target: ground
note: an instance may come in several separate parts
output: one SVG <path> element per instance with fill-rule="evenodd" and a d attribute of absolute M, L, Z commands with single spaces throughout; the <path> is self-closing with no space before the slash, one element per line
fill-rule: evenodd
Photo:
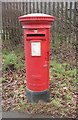
<path fill-rule="evenodd" d="M 76 89 L 76 51 L 74 45 L 72 46 L 69 44 L 62 44 L 57 48 L 57 50 L 55 46 L 52 47 L 50 61 L 50 98 L 49 102 L 46 103 L 42 101 L 40 101 L 37 103 L 29 103 L 26 96 L 26 75 L 25 66 L 21 67 L 19 68 L 21 69 L 13 69 L 3 70 L 2 86 L 3 90 L 2 95 L 3 100 L 2 103 L 3 111 L 14 111 L 27 112 L 32 115 L 35 114 L 44 114 L 49 115 L 53 117 L 71 117 L 75 118 L 76 116 L 76 100 L 77 96 Z M 21 61 L 25 62 L 23 56 Z M 19 57 L 21 54 L 21 53 L 17 56 Z M 12 69 L 12 66 L 11 67 Z"/>

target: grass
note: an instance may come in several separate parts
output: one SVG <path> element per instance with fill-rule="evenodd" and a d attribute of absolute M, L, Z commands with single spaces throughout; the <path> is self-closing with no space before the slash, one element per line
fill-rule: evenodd
<path fill-rule="evenodd" d="M 10 51 L 12 52 L 4 51 L 3 54 L 3 70 L 10 70 L 11 69 L 12 70 L 24 68 L 25 64 L 24 66 L 24 59 L 23 61 L 24 57 L 24 52 L 23 51 L 25 50 L 21 49 L 20 51 L 20 48 L 17 48 L 16 51 Z"/>
<path fill-rule="evenodd" d="M 54 113 L 55 113 L 55 117 L 57 113 L 56 113 L 58 110 L 58 116 L 65 117 L 69 116 L 67 115 L 70 114 L 70 110 L 72 113 L 73 109 L 72 111 L 72 104 L 75 108 L 75 100 L 73 96 L 73 92 L 75 91 L 74 87 L 75 89 L 75 81 L 74 83 L 75 78 L 74 78 L 76 75 L 76 69 L 71 69 L 69 64 L 65 63 L 61 64 L 59 63 L 55 60 L 51 60 L 50 63 L 50 78 L 51 78 L 50 80 L 51 84 L 50 89 L 51 87 L 50 94 L 54 95 L 54 98 L 51 98 L 49 103 L 45 103 L 41 102 L 37 103 L 28 103 L 26 100 L 26 102 L 20 99 L 22 98 L 19 98 L 19 101 L 20 111 L 28 111 L 30 113 L 34 113 L 32 112 L 39 113 L 43 113 L 50 114 L 50 115 Z M 20 86 L 20 91 L 23 91 L 24 90 L 23 86 Z M 73 85 L 71 84 L 72 81 Z M 70 81 L 71 79 L 71 82 Z M 68 107 L 69 106 L 71 107 Z"/>
<path fill-rule="evenodd" d="M 67 78 L 72 78 L 74 82 L 75 80 L 76 82 L 76 68 L 71 69 L 71 66 L 67 63 L 63 63 L 61 64 L 59 63 L 55 60 L 51 60 L 50 63 L 50 71 L 51 77 L 56 76 L 57 77 L 66 79 Z M 66 83 L 65 82 L 65 84 L 66 84 Z"/>
<path fill-rule="evenodd" d="M 57 107 L 55 108 L 60 108 L 61 107 L 61 103 L 59 99 L 57 98 L 53 99 L 51 102 L 52 106 Z"/>
<path fill-rule="evenodd" d="M 24 54 L 24 50 L 19 48 L 15 49 L 17 50 L 8 53 L 7 50 L 3 55 L 3 61 L 5 66 L 4 67 L 6 70 L 7 66 L 8 66 L 13 64 L 16 70 L 16 71 L 13 75 L 14 81 L 18 79 L 18 83 L 16 87 L 14 86 L 16 91 L 13 92 L 13 93 L 10 91 L 13 95 L 12 98 L 19 102 L 15 103 L 17 102 L 13 103 L 16 104 L 15 109 L 23 112 L 36 113 L 42 113 L 49 114 L 55 117 L 68 117 L 75 116 L 74 111 L 75 113 L 75 101 L 74 94 L 76 90 L 75 83 L 76 85 L 76 68 L 71 68 L 70 64 L 66 63 L 68 62 L 60 63 L 59 63 L 57 59 L 51 59 L 50 62 L 50 96 L 51 94 L 50 102 L 46 103 L 41 102 L 37 103 L 28 103 L 27 99 L 26 98 L 26 84 L 22 82 L 25 80 L 25 77 L 23 79 L 22 75 L 25 76 L 24 74 L 24 72 L 20 72 L 21 76 L 19 76 L 17 70 L 22 69 L 24 69 L 24 61 L 25 63 Z M 5 83 L 6 82 L 6 78 L 3 78 L 3 82 Z M 8 75 L 7 76 L 7 81 L 11 80 L 10 79 Z M 3 94 L 5 95 L 5 99 L 8 99 L 5 94 L 6 92 Z M 4 109 L 7 109 L 7 107 L 5 104 Z M 0 82 L 2 81 L 0 78 Z M 4 88 L 7 89 L 7 88 L 8 87 Z M 73 105 L 73 109 L 72 107 Z M 9 92 L 8 93 L 9 95 Z"/>

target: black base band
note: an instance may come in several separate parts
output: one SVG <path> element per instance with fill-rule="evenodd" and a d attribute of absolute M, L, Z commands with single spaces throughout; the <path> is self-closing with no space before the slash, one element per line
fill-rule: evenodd
<path fill-rule="evenodd" d="M 30 90 L 27 89 L 26 91 L 26 95 L 28 99 L 28 101 L 33 103 L 34 102 L 38 102 L 40 100 L 47 102 L 49 101 L 49 99 L 50 95 L 49 90 L 42 91 L 38 92 L 34 92 Z"/>

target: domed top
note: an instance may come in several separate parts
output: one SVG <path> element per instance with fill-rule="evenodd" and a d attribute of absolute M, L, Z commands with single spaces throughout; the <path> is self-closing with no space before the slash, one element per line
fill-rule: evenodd
<path fill-rule="evenodd" d="M 41 13 L 33 13 L 29 14 L 21 16 L 19 17 L 51 17 L 53 16 Z"/>
<path fill-rule="evenodd" d="M 19 17 L 19 21 L 23 24 L 23 28 L 30 27 L 35 27 L 33 28 L 37 27 L 41 27 L 42 26 L 43 28 L 44 23 L 46 27 L 48 25 L 49 26 L 51 22 L 55 21 L 54 20 L 54 16 L 49 15 L 40 13 L 33 13 L 31 14 L 24 15 Z"/>
<path fill-rule="evenodd" d="M 30 22 L 35 23 L 41 23 L 42 21 L 45 22 L 50 22 L 54 21 L 54 16 L 49 15 L 40 13 L 32 13 L 34 14 L 30 14 L 24 15 L 19 17 L 19 21 L 26 23 L 32 23 Z"/>

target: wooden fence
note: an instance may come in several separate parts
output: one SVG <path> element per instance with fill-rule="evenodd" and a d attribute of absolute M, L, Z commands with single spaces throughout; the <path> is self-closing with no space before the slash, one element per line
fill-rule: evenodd
<path fill-rule="evenodd" d="M 18 19 L 19 16 L 22 15 L 30 13 L 42 13 L 49 14 L 55 16 L 55 21 L 52 25 L 51 30 L 51 43 L 54 43 L 58 41 L 61 42 L 65 41 L 68 42 L 75 42 L 76 38 L 75 40 L 76 32 L 76 16 L 77 2 L 69 2 L 71 3 L 65 2 L 42 2 L 38 1 L 40 2 L 2 2 L 2 39 L 5 41 L 9 40 L 8 41 L 8 43 L 6 42 L 8 45 L 8 46 L 12 44 L 18 44 L 22 43 L 23 39 L 23 32 L 21 24 Z"/>

